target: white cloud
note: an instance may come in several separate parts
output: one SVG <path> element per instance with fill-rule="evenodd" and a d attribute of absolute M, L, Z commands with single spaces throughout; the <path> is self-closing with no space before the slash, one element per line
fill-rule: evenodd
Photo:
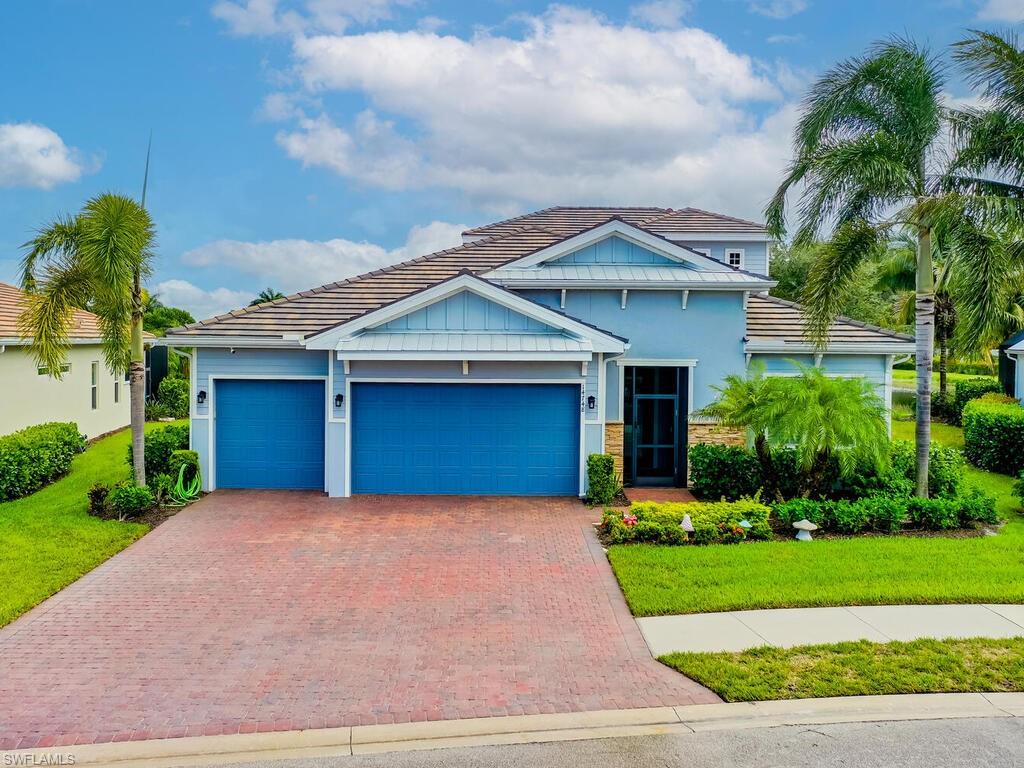
<path fill-rule="evenodd" d="M 246 305 L 255 297 L 255 293 L 222 288 L 211 290 L 205 290 L 188 281 L 179 279 L 170 279 L 158 283 L 153 290 L 164 304 L 185 309 L 198 319 L 203 319 L 215 316 Z"/>
<path fill-rule="evenodd" d="M 255 242 L 220 240 L 205 244 L 182 255 L 182 262 L 190 267 L 226 269 L 238 275 L 238 282 L 259 287 L 247 292 L 224 288 L 205 290 L 185 280 L 166 280 L 155 287 L 165 303 L 187 309 L 197 318 L 205 318 L 247 305 L 261 288 L 268 286 L 288 294 L 340 280 L 460 244 L 465 225 L 434 221 L 426 225 L 412 227 L 403 246 L 391 250 L 367 241 L 358 242 L 339 238 L 323 241 L 288 239 Z"/>
<path fill-rule="evenodd" d="M 650 0 L 652 1 L 636 5 L 630 8 L 630 18 L 636 21 L 654 27 L 667 28 L 674 28 L 680 26 L 682 19 L 691 8 L 691 3 L 687 0 Z"/>
<path fill-rule="evenodd" d="M 296 34 L 317 31 L 339 34 L 344 33 L 350 26 L 375 24 L 391 18 L 396 7 L 413 5 L 417 0 L 305 0 L 301 2 L 283 2 L 279 0 L 218 0 L 211 9 L 212 15 L 226 24 L 233 35 L 263 37 L 281 34 Z"/>
<path fill-rule="evenodd" d="M 807 0 L 753 0 L 749 4 L 749 8 L 752 12 L 775 19 L 782 19 L 790 17 L 800 13 L 805 10 L 809 6 Z"/>
<path fill-rule="evenodd" d="M 1024 0 L 985 0 L 977 14 L 978 19 L 986 21 L 1017 23 L 1024 21 Z"/>
<path fill-rule="evenodd" d="M 525 17 L 526 34 L 517 38 L 481 31 L 469 39 L 416 31 L 297 37 L 294 42 L 295 70 L 311 96 L 333 91 L 360 93 L 370 107 L 348 121 L 326 111 L 304 114 L 276 136 L 289 157 L 369 185 L 392 189 L 443 188 L 458 190 L 480 204 L 502 210 L 540 203 L 611 202 L 686 204 L 730 197 L 729 211 L 755 216 L 770 193 L 764 178 L 750 178 L 726 190 L 720 187 L 729 170 L 705 173 L 707 158 L 720 155 L 726 164 L 740 167 L 748 160 L 729 148 L 761 143 L 774 166 L 773 184 L 788 152 L 789 136 L 768 147 L 775 135 L 753 107 L 759 103 L 784 112 L 783 93 L 772 69 L 729 49 L 721 39 L 696 28 L 654 29 L 616 25 L 591 12 L 557 6 L 540 17 Z M 749 158 L 759 168 L 764 158 Z"/>
<path fill-rule="evenodd" d="M 57 185 L 78 180 L 87 169 L 74 148 L 69 148 L 57 133 L 47 127 L 32 123 L 0 123 L 0 187 L 30 187 L 50 189 Z"/>

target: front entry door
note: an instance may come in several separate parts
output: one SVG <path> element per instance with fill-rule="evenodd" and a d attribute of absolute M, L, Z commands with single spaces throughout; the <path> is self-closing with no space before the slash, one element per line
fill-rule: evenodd
<path fill-rule="evenodd" d="M 678 395 L 656 395 L 636 394 L 634 398 L 634 435 L 633 474 L 634 482 L 639 485 L 673 485 L 676 476 L 677 456 L 676 424 L 678 420 Z"/>

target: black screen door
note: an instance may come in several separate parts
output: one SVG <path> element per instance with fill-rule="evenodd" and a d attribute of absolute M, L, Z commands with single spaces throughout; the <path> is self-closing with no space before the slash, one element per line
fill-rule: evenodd
<path fill-rule="evenodd" d="M 636 394 L 634 398 L 634 452 L 633 473 L 634 481 L 639 484 L 673 484 L 676 475 L 677 457 L 676 425 L 678 418 L 678 395 L 656 395 Z"/>

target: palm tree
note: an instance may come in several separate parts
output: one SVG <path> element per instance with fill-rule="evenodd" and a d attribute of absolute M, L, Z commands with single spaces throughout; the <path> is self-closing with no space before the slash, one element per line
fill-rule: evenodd
<path fill-rule="evenodd" d="M 864 260 L 876 259 L 893 232 L 908 228 L 915 236 L 915 323 L 917 383 L 916 446 L 917 494 L 927 496 L 935 311 L 934 234 L 937 227 L 950 239 L 950 254 L 962 263 L 952 271 L 965 277 L 949 287 L 961 315 L 957 316 L 962 344 L 978 343 L 994 313 L 992 307 L 1005 306 L 1003 293 L 1007 268 L 1003 249 L 996 248 L 989 228 L 1008 213 L 1005 196 L 993 189 L 958 183 L 955 166 L 941 167 L 937 161 L 949 112 L 942 103 L 943 73 L 939 62 L 925 49 L 908 40 L 896 39 L 875 44 L 866 55 L 841 62 L 810 88 L 795 134 L 795 160 L 765 212 L 771 232 L 778 238 L 785 234 L 787 194 L 797 185 L 802 185 L 795 244 L 812 242 L 827 223 L 833 225 L 834 235 L 810 274 L 804 297 L 807 307 L 806 333 L 820 348 L 826 346 L 829 329 Z"/>
<path fill-rule="evenodd" d="M 258 294 L 254 300 L 250 302 L 249 306 L 256 306 L 265 303 L 267 303 L 286 298 L 284 294 L 271 287 L 267 287 Z"/>
<path fill-rule="evenodd" d="M 144 410 L 143 279 L 149 276 L 154 244 L 154 227 L 146 210 L 131 198 L 106 192 L 88 201 L 80 213 L 54 220 L 24 246 L 27 251 L 22 263 L 22 286 L 29 293 L 28 304 L 19 319 L 20 332 L 30 341 L 30 350 L 38 362 L 58 378 L 70 344 L 68 336 L 75 308 L 87 308 L 98 316 L 106 365 L 113 372 L 130 374 L 130 405 L 134 475 L 137 485 L 145 485 L 144 454 Z"/>

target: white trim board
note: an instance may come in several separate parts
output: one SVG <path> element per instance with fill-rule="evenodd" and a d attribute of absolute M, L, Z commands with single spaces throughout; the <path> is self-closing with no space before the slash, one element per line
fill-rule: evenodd
<path fill-rule="evenodd" d="M 635 359 L 629 358 L 619 358 L 615 361 L 618 366 L 623 367 L 693 367 L 697 365 L 698 359 L 671 359 L 639 358 Z"/>
<path fill-rule="evenodd" d="M 719 232 L 688 232 L 666 231 L 660 232 L 652 227 L 651 231 L 667 239 L 678 242 L 762 242 L 769 243 L 773 241 L 766 233 L 746 232 L 723 233 Z"/>
<path fill-rule="evenodd" d="M 390 361 L 455 361 L 464 360 L 487 361 L 522 362 L 538 361 L 545 362 L 571 362 L 590 361 L 593 357 L 593 351 L 568 352 L 564 351 L 534 352 L 529 351 L 515 352 L 442 352 L 434 351 L 412 352 L 364 351 L 344 351 L 338 350 L 336 354 L 338 360 L 363 361 L 369 360 Z"/>
<path fill-rule="evenodd" d="M 867 343 L 831 344 L 822 349 L 808 343 L 788 343 L 783 346 L 776 343 L 747 342 L 745 346 L 745 352 L 749 354 L 814 354 L 821 353 L 833 355 L 840 354 L 862 354 L 877 355 L 914 353 L 916 344 L 910 340 L 897 342 L 872 344 Z"/>
<path fill-rule="evenodd" d="M 721 262 L 699 253 L 681 244 L 636 227 L 620 220 L 613 220 L 504 265 L 502 267 L 512 269 L 532 266 L 564 256 L 612 236 L 616 236 L 654 252 L 673 261 L 686 262 L 713 270 L 721 270 Z"/>
<path fill-rule="evenodd" d="M 340 340 L 406 315 L 460 293 L 468 291 L 552 327 L 558 328 L 573 335 L 591 341 L 594 352 L 623 352 L 629 345 L 618 338 L 497 286 L 471 274 L 461 274 L 455 277 L 356 318 L 307 339 L 306 349 L 333 349 Z"/>

